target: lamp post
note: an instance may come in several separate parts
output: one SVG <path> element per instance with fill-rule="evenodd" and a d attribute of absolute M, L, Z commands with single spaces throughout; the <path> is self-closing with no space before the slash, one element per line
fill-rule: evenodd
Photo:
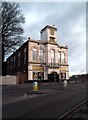
<path fill-rule="evenodd" d="M 40 81 L 42 85 L 42 64 L 41 53 L 42 55 L 41 50 L 41 44 L 42 44 L 40 40 Z"/>
<path fill-rule="evenodd" d="M 40 71 L 41 69 L 40 74 L 40 81 L 42 85 L 42 63 L 40 66 Z"/>
<path fill-rule="evenodd" d="M 62 86 L 61 83 L 62 85 L 61 80 L 61 50 L 59 51 L 60 53 L 60 64 L 59 69 L 60 67 L 59 74 L 59 78 L 60 88 L 61 90 Z"/>

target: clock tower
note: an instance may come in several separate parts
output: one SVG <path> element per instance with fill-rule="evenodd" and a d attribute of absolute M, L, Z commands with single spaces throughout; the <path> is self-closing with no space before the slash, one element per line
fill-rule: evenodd
<path fill-rule="evenodd" d="M 44 27 L 41 31 L 41 40 L 47 42 L 51 42 L 56 43 L 57 41 L 57 28 L 54 26 L 50 26 L 48 25 Z"/>

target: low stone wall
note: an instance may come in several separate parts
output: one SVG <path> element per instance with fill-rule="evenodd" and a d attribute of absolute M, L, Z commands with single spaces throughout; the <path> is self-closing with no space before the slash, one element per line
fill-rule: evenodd
<path fill-rule="evenodd" d="M 19 79 L 18 81 L 16 76 L 12 76 L 6 75 L 8 76 L 1 76 L 0 79 L 0 85 L 4 85 L 17 84 L 19 83 Z"/>
<path fill-rule="evenodd" d="M 16 76 L 12 75 L 13 76 L 8 75 L 4 76 L 0 76 L 0 85 L 4 85 L 17 84 L 21 84 L 25 82 L 27 82 L 27 74 L 17 74 Z"/>

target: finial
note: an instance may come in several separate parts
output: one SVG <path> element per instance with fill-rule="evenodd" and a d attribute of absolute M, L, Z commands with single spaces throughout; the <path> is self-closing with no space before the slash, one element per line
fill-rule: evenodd
<path fill-rule="evenodd" d="M 29 36 L 28 39 L 31 39 Z"/>

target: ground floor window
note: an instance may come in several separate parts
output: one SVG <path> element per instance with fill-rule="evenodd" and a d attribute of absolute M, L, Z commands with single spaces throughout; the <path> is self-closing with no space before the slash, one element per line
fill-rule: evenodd
<path fill-rule="evenodd" d="M 38 79 L 38 75 L 37 72 L 33 72 L 33 80 L 37 80 Z"/>
<path fill-rule="evenodd" d="M 44 79 L 44 72 L 38 72 L 38 79 Z"/>
<path fill-rule="evenodd" d="M 33 72 L 33 80 L 44 79 L 44 72 Z"/>
<path fill-rule="evenodd" d="M 61 79 L 66 79 L 66 73 L 61 73 Z"/>

